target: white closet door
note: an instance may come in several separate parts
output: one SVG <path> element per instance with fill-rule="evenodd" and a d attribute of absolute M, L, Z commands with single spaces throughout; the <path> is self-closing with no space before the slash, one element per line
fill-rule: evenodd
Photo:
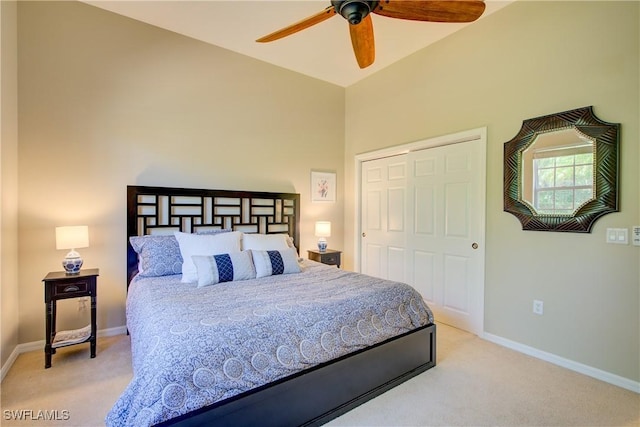
<path fill-rule="evenodd" d="M 478 334 L 481 333 L 483 297 L 484 279 L 484 166 L 483 144 L 473 141 L 409 153 L 409 172 L 412 178 L 410 189 L 412 195 L 408 209 L 413 213 L 407 240 L 407 249 L 411 252 L 413 269 L 409 274 L 410 282 L 422 295 L 432 309 L 438 321 Z"/>
<path fill-rule="evenodd" d="M 362 162 L 361 193 L 362 232 L 361 243 L 361 272 L 375 276 L 409 283 L 420 292 L 434 312 L 436 320 L 477 334 L 482 332 L 483 318 L 484 276 L 485 140 L 477 140 L 415 151 L 397 156 Z"/>
<path fill-rule="evenodd" d="M 405 265 L 407 254 L 405 247 L 408 215 L 406 211 L 407 187 L 407 155 L 401 155 L 365 162 L 362 168 L 362 223 L 361 269 L 363 273 L 382 278 L 406 282 L 406 270 Z"/>

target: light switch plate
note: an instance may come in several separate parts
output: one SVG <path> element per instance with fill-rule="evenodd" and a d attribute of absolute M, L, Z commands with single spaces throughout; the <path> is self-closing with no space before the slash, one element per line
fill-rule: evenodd
<path fill-rule="evenodd" d="M 614 244 L 625 244 L 625 245 L 629 243 L 628 238 L 628 228 L 606 228 L 606 242 Z"/>

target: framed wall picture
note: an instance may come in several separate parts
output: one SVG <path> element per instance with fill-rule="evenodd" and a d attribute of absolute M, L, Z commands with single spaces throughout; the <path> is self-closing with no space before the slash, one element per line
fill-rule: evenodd
<path fill-rule="evenodd" d="M 336 202 L 336 174 L 329 172 L 311 171 L 311 202 Z"/>

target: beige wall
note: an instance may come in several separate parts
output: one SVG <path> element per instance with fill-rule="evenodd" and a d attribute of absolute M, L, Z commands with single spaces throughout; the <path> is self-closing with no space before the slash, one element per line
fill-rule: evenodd
<path fill-rule="evenodd" d="M 0 60 L 0 188 L 1 199 L 0 204 L 0 335 L 1 339 L 0 354 L 0 363 L 3 367 L 18 343 L 18 235 L 17 230 L 18 226 L 17 161 L 18 157 L 17 86 L 17 14 L 16 2 L 3 0 L 0 4 L 0 34 L 2 58 Z"/>
<path fill-rule="evenodd" d="M 344 126 L 344 89 L 77 2 L 20 2 L 18 9 L 19 49 L 19 127 L 20 343 L 44 339 L 44 305 L 41 279 L 50 271 L 60 270 L 65 251 L 55 251 L 54 226 L 86 223 L 90 228 L 90 248 L 80 250 L 87 268 L 100 267 L 98 298 L 98 329 L 124 326 L 126 243 L 125 191 L 128 184 L 290 192 L 301 192 L 303 218 L 301 251 L 314 247 L 313 222 L 317 219 L 332 220 L 336 236 L 329 239 L 332 247 L 342 249 L 343 194 L 340 190 L 336 204 L 311 204 L 310 199 L 310 169 L 337 171 L 339 183 L 343 178 Z M 60 312 L 61 328 L 81 322 L 76 305 Z"/>
<path fill-rule="evenodd" d="M 640 380 L 640 270 L 640 247 L 605 244 L 605 228 L 640 225 L 639 40 L 639 2 L 518 2 L 347 89 L 345 179 L 345 248 L 354 248 L 354 158 L 356 154 L 426 138 L 486 126 L 488 130 L 487 171 L 485 314 L 485 332 L 636 381 Z M 524 232 L 517 218 L 503 211 L 503 144 L 517 134 L 524 119 L 590 105 L 602 120 L 621 123 L 620 212 L 599 218 L 590 234 Z M 532 315 L 532 300 L 544 300 L 544 316 Z M 355 262 L 347 257 L 347 269 Z"/>

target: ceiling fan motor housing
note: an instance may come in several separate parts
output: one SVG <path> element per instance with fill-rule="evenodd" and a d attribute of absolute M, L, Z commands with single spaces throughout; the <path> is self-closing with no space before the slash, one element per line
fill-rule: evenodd
<path fill-rule="evenodd" d="M 331 0 L 331 2 L 337 12 L 341 15 L 352 25 L 358 25 L 370 12 L 374 10 L 377 5 L 378 1 L 348 0 Z"/>

